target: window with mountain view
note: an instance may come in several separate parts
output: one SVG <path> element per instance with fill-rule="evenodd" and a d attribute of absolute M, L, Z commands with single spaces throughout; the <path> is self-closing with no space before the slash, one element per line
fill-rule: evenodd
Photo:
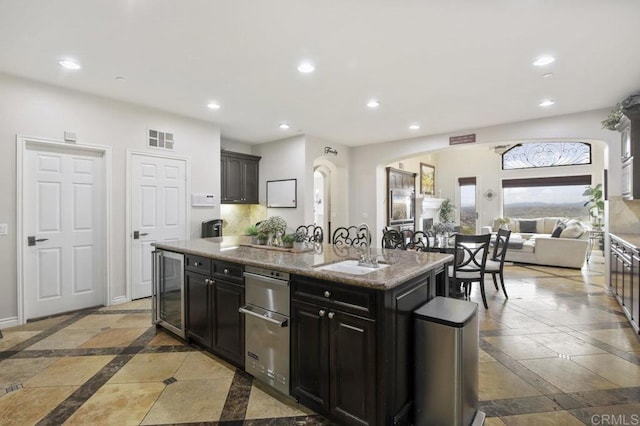
<path fill-rule="evenodd" d="M 502 181 L 503 193 L 503 217 L 527 218 L 550 217 L 570 217 L 588 221 L 588 210 L 584 205 L 586 198 L 582 195 L 587 186 L 591 185 L 591 175 L 581 175 L 577 176 L 570 176 L 543 178 L 521 179 L 510 179 Z"/>

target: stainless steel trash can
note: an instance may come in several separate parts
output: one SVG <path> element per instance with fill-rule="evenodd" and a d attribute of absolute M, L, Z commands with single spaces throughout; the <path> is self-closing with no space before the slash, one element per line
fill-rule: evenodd
<path fill-rule="evenodd" d="M 202 223 L 202 233 L 201 238 L 213 237 L 222 237 L 222 219 L 215 219 L 203 222 Z"/>
<path fill-rule="evenodd" d="M 428 425 L 480 425 L 484 423 L 485 414 L 478 410 L 478 357 L 479 333 L 476 303 L 444 297 L 435 297 L 431 301 L 414 311 L 415 331 L 415 424 L 419 426 Z"/>

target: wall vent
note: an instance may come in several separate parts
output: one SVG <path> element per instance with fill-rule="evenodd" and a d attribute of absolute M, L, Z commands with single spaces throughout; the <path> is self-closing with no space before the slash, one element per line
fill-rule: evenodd
<path fill-rule="evenodd" d="M 168 149 L 173 150 L 174 146 L 174 137 L 172 133 L 149 129 L 148 132 L 148 146 L 150 147 Z"/>

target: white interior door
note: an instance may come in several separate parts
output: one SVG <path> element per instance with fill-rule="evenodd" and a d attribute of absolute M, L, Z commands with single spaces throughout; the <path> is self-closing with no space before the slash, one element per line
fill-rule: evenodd
<path fill-rule="evenodd" d="M 103 153 L 98 153 L 59 146 L 27 145 L 24 155 L 23 192 L 23 235 L 27 236 L 23 252 L 24 320 L 103 304 L 105 300 L 106 285 L 104 272 L 103 233 L 104 223 L 103 219 L 104 163 Z"/>
<path fill-rule="evenodd" d="M 130 262 L 132 299 L 136 299 L 151 296 L 151 288 L 152 268 L 151 261 L 152 243 L 157 241 L 166 242 L 173 242 L 186 239 L 186 161 L 180 159 L 160 157 L 131 153 L 131 198 L 130 202 L 131 210 L 131 258 Z"/>

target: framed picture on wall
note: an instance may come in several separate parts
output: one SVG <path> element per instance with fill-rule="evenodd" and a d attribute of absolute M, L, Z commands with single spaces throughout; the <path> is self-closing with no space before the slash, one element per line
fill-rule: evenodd
<path fill-rule="evenodd" d="M 426 195 L 435 195 L 435 166 L 424 163 L 420 163 L 420 188 L 421 194 Z"/>

